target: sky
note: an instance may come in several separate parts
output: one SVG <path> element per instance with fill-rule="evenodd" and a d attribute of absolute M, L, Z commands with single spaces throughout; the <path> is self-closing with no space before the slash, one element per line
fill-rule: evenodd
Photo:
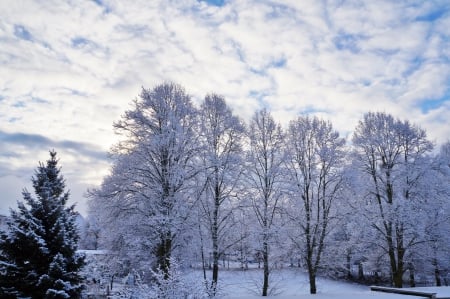
<path fill-rule="evenodd" d="M 414 123 L 426 130 L 430 139 L 438 145 L 449 140 L 450 124 L 450 1 L 396 0 L 271 0 L 160 0 L 125 1 L 113 0 L 27 1 L 0 1 L 0 214 L 9 214 L 9 207 L 16 208 L 24 187 L 31 191 L 30 180 L 39 162 L 48 160 L 50 149 L 57 151 L 72 201 L 83 215 L 87 212 L 85 192 L 100 184 L 110 167 L 108 152 L 118 139 L 112 126 L 130 106 L 131 101 L 139 95 L 142 87 L 149 88 L 168 80 L 181 84 L 191 96 L 195 105 L 199 105 L 205 95 L 212 92 L 222 95 L 236 114 L 248 121 L 257 109 L 268 108 L 277 121 L 284 125 L 299 115 L 315 115 L 331 121 L 335 129 L 348 138 L 365 112 L 380 111 Z"/>

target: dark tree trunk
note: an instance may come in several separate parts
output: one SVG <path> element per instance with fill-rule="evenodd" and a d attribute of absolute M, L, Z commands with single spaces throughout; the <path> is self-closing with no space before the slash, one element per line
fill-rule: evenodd
<path fill-rule="evenodd" d="M 203 236 L 201 231 L 201 227 L 199 222 L 199 229 L 201 249 L 201 255 L 202 265 L 203 277 L 206 287 L 208 287 L 207 284 L 206 267 L 206 262 L 204 253 Z"/>
<path fill-rule="evenodd" d="M 402 288 L 403 286 L 403 271 L 399 269 L 396 269 L 398 270 L 394 273 L 393 274 L 393 286 L 397 288 Z"/>
<path fill-rule="evenodd" d="M 409 263 L 408 267 L 409 273 L 409 279 L 410 287 L 414 287 L 416 286 L 415 283 L 415 269 L 413 263 Z"/>
<path fill-rule="evenodd" d="M 442 286 L 441 280 L 440 273 L 438 265 L 437 259 L 433 259 L 434 270 L 435 280 L 436 282 L 436 286 Z"/>
<path fill-rule="evenodd" d="M 308 269 L 309 275 L 310 290 L 310 294 L 315 294 L 317 293 L 316 282 L 316 276 L 315 271 L 311 268 L 312 269 Z M 310 268 L 310 266 L 307 267 Z"/>
<path fill-rule="evenodd" d="M 389 255 L 392 278 L 392 283 L 393 287 L 402 288 L 403 286 L 404 260 L 405 250 L 403 246 L 403 224 L 395 224 L 395 236 L 394 233 L 394 226 L 392 222 L 386 222 L 385 226 L 387 234 L 386 235 L 388 247 L 388 253 Z"/>
<path fill-rule="evenodd" d="M 353 277 L 352 278 L 351 267 L 351 250 L 348 250 L 347 252 L 346 261 L 346 265 L 347 279 L 351 280 Z"/>
<path fill-rule="evenodd" d="M 316 273 L 314 265 L 312 260 L 313 258 L 313 250 L 309 244 L 311 242 L 307 242 L 308 247 L 307 248 L 307 259 L 306 261 L 308 270 L 310 289 L 310 294 L 316 294 L 317 291 L 316 286 Z"/>
<path fill-rule="evenodd" d="M 364 281 L 365 277 L 364 276 L 364 271 L 362 262 L 359 262 L 358 267 L 358 278 L 360 281 Z"/>
<path fill-rule="evenodd" d="M 216 288 L 218 280 L 219 268 L 219 262 L 220 256 L 219 252 L 218 235 L 218 210 L 219 208 L 217 196 L 216 197 L 213 222 L 212 233 L 212 242 L 213 248 L 212 257 L 213 261 L 212 272 L 212 278 L 211 287 L 212 293 L 215 297 L 216 292 Z"/>
<path fill-rule="evenodd" d="M 264 274 L 263 285 L 262 296 L 266 296 L 268 295 L 269 281 L 269 264 L 268 249 L 268 245 L 266 241 L 265 241 L 263 245 L 263 260 Z"/>
<path fill-rule="evenodd" d="M 402 243 L 402 240 L 398 240 L 399 237 L 397 237 L 398 248 L 397 249 L 397 262 L 396 269 L 395 273 L 393 270 L 393 283 L 394 287 L 401 288 L 403 287 L 403 283 L 404 263 L 404 251 Z"/>
<path fill-rule="evenodd" d="M 212 281 L 211 290 L 213 295 L 217 294 L 216 293 L 216 289 L 218 280 L 219 266 L 219 260 L 217 252 L 213 252 L 213 260 L 212 277 Z"/>
<path fill-rule="evenodd" d="M 170 266 L 170 262 L 172 246 L 172 240 L 169 232 L 161 237 L 160 243 L 157 246 L 156 254 L 157 256 L 157 266 L 164 274 L 164 279 L 168 279 L 169 277 Z"/>

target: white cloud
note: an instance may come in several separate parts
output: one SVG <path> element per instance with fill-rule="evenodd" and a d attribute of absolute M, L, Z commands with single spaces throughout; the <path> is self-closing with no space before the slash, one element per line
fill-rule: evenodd
<path fill-rule="evenodd" d="M 268 106 L 280 122 L 286 123 L 300 113 L 312 113 L 330 119 L 336 128 L 344 134 L 351 132 L 362 114 L 370 110 L 385 111 L 402 118 L 414 121 L 429 131 L 430 136 L 440 142 L 446 141 L 450 132 L 449 107 L 445 97 L 449 96 L 450 66 L 449 6 L 443 1 L 424 1 L 410 5 L 410 1 L 342 1 L 334 2 L 282 0 L 276 1 L 232 0 L 219 7 L 195 0 L 173 1 L 103 1 L 101 6 L 93 1 L 74 2 L 56 1 L 40 2 L 23 0 L 0 4 L 0 120 L 0 131 L 11 134 L 22 133 L 39 135 L 60 142 L 67 139 L 80 144 L 90 144 L 106 152 L 115 141 L 112 125 L 129 106 L 129 102 L 139 94 L 141 87 L 149 88 L 165 80 L 173 80 L 183 85 L 197 104 L 208 92 L 223 94 L 234 110 L 248 120 L 259 107 Z M 99 181 L 107 169 L 106 162 L 101 162 L 95 167 L 99 172 L 90 170 L 91 157 L 76 166 L 83 158 L 77 150 L 69 150 L 60 153 L 76 189 Z M 1 158 L 9 164 L 9 175 L 14 176 L 14 169 L 23 169 L 45 158 L 34 149 L 21 148 L 16 158 Z M 430 110 L 422 109 L 421 104 L 428 100 L 441 102 Z M 4 146 L 0 156 L 7 157 Z"/>

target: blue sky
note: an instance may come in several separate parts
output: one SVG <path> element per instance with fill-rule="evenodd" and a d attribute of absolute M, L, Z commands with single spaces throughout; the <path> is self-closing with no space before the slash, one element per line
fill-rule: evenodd
<path fill-rule="evenodd" d="M 224 95 L 235 112 L 247 121 L 257 108 L 268 107 L 279 122 L 285 125 L 298 114 L 311 113 L 327 119 L 345 136 L 351 133 L 357 122 L 366 111 L 383 111 L 413 122 L 427 130 L 429 137 L 438 144 L 448 141 L 450 133 L 450 1 L 359 1 L 274 0 L 144 1 L 0 1 L 0 213 L 7 213 L 10 206 L 15 207 L 24 187 L 30 188 L 30 178 L 39 161 L 46 161 L 49 149 L 55 149 L 59 154 L 68 186 L 81 212 L 86 213 L 84 191 L 100 183 L 109 168 L 107 152 L 117 139 L 112 130 L 112 122 L 117 121 L 143 86 L 149 88 L 163 81 L 172 80 L 184 86 L 197 105 L 207 93 L 214 92 Z"/>

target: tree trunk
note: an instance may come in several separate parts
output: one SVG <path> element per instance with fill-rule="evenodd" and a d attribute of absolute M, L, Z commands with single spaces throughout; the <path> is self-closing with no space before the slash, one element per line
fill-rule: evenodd
<path fill-rule="evenodd" d="M 440 275 L 440 272 L 438 267 L 438 263 L 436 259 L 433 259 L 434 271 L 435 278 L 436 284 L 436 286 L 440 287 L 441 286 L 442 286 Z"/>
<path fill-rule="evenodd" d="M 212 232 L 213 258 L 212 281 L 212 293 L 214 297 L 216 294 L 216 288 L 218 280 L 219 264 L 219 257 L 220 259 L 219 250 L 219 223 L 220 195 L 220 190 L 218 174 L 219 171 L 216 165 L 214 173 L 215 174 L 214 185 L 214 206 L 213 217 Z"/>
<path fill-rule="evenodd" d="M 204 250 L 203 237 L 201 230 L 200 221 L 199 224 L 199 233 L 200 237 L 201 253 L 202 269 L 204 282 L 206 286 L 207 287 L 208 287 L 207 284 L 206 267 L 206 262 L 204 254 Z"/>
<path fill-rule="evenodd" d="M 170 235 L 170 233 L 166 233 L 165 235 L 161 236 L 161 238 L 160 242 L 157 246 L 156 252 L 157 258 L 157 266 L 164 274 L 164 279 L 169 279 L 170 263 L 172 245 L 172 241 Z"/>
<path fill-rule="evenodd" d="M 215 257 L 213 263 L 212 280 L 211 286 L 212 294 L 214 295 L 216 294 L 216 290 L 218 278 L 219 267 L 218 264 L 218 259 L 216 262 Z"/>
<path fill-rule="evenodd" d="M 268 295 L 269 279 L 269 264 L 268 249 L 268 245 L 266 241 L 265 241 L 263 245 L 263 260 L 264 274 L 263 285 L 262 296 L 266 296 Z"/>
<path fill-rule="evenodd" d="M 213 251 L 213 260 L 212 275 L 211 290 L 214 297 L 216 294 L 216 289 L 218 280 L 219 264 L 219 255 L 216 248 L 214 248 Z"/>
<path fill-rule="evenodd" d="M 347 252 L 346 261 L 346 269 L 347 275 L 346 275 L 348 280 L 352 279 L 351 266 L 351 251 L 349 251 Z"/>
<path fill-rule="evenodd" d="M 413 263 L 409 263 L 409 268 L 408 266 L 409 273 L 409 277 L 410 287 L 414 287 L 416 286 L 415 283 L 415 271 Z"/>
<path fill-rule="evenodd" d="M 217 222 L 218 214 L 218 209 L 217 200 L 216 202 L 216 206 L 214 212 L 214 220 L 212 230 L 212 235 L 213 251 L 212 255 L 213 260 L 212 275 L 211 289 L 214 296 L 216 295 L 216 288 L 218 280 L 219 266 L 219 260 L 220 256 L 219 254 L 218 233 L 218 226 Z"/>
<path fill-rule="evenodd" d="M 359 262 L 358 265 L 358 278 L 360 281 L 364 281 L 365 277 L 364 276 L 364 271 L 362 262 Z"/>
<path fill-rule="evenodd" d="M 315 281 L 316 275 L 315 268 L 312 260 L 313 258 L 313 250 L 311 246 L 309 244 L 307 250 L 307 255 L 306 259 L 308 271 L 310 288 L 310 294 L 316 294 L 316 279 Z"/>
<path fill-rule="evenodd" d="M 397 223 L 395 227 L 396 235 L 394 238 L 393 227 L 393 223 L 389 222 L 385 225 L 387 234 L 386 238 L 388 246 L 388 251 L 390 262 L 390 267 L 392 278 L 392 283 L 393 287 L 402 288 L 403 286 L 403 278 L 404 260 L 403 260 L 405 252 L 403 248 L 403 232 L 401 227 L 399 230 L 399 226 Z M 393 245 L 396 244 L 396 246 Z"/>
<path fill-rule="evenodd" d="M 402 224 L 400 230 L 397 230 L 397 264 L 395 273 L 393 270 L 393 279 L 394 287 L 401 288 L 403 287 L 403 283 L 404 263 L 404 255 L 405 251 L 403 247 L 403 226 Z"/>
<path fill-rule="evenodd" d="M 112 276 L 111 274 L 110 287 L 111 292 L 113 289 L 113 283 L 115 274 L 113 274 Z"/>
<path fill-rule="evenodd" d="M 403 286 L 403 273 L 402 269 L 396 269 L 398 270 L 394 273 L 393 274 L 393 286 L 397 288 L 402 288 Z"/>
<path fill-rule="evenodd" d="M 310 290 L 310 294 L 315 294 L 317 293 L 316 282 L 316 275 L 314 270 L 312 269 L 308 269 L 309 275 Z M 309 266 L 308 268 L 310 268 Z"/>

